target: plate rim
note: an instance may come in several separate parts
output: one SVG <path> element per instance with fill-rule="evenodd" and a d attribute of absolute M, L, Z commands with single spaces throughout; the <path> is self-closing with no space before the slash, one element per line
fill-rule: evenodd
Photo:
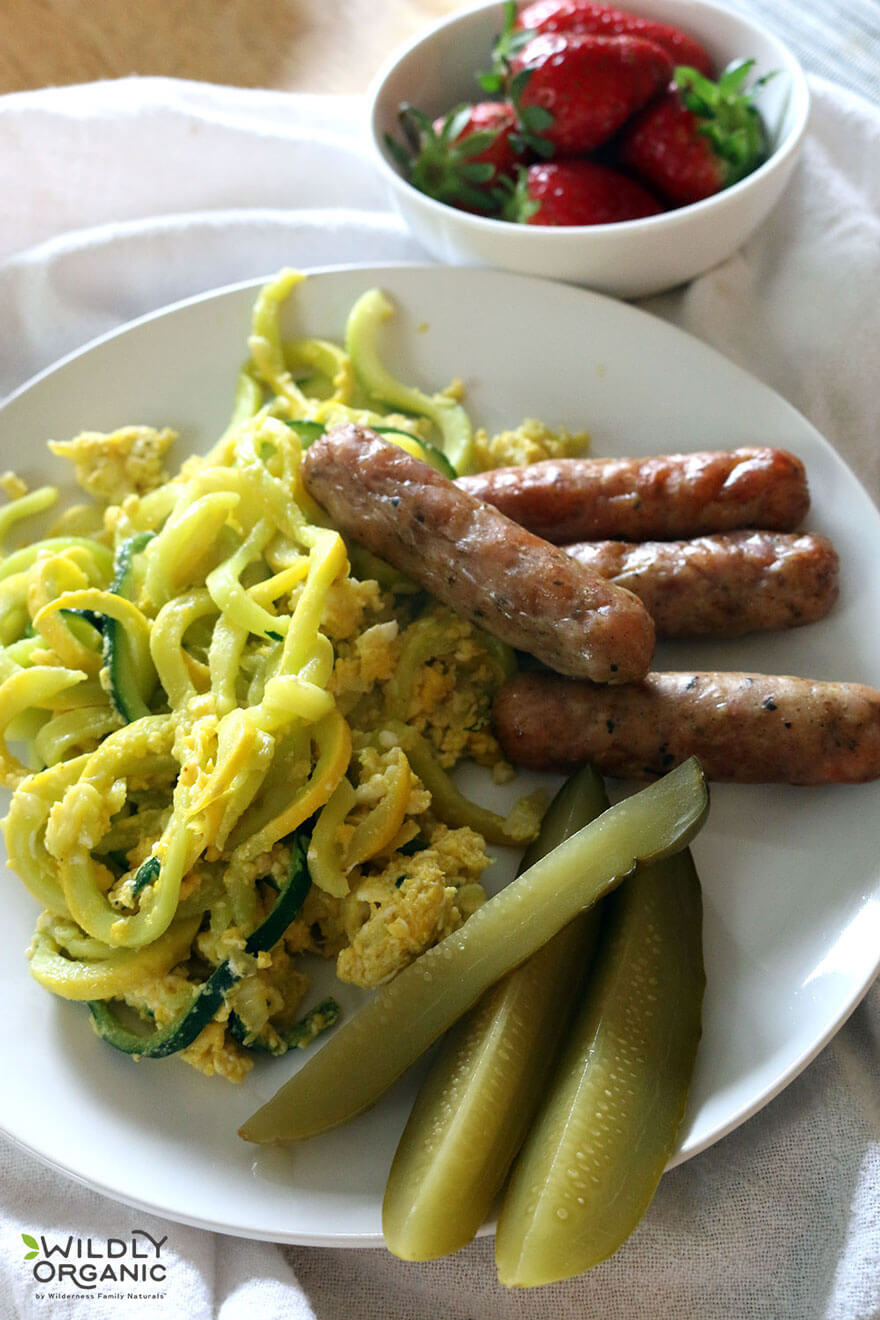
<path fill-rule="evenodd" d="M 843 455 L 798 408 L 779 391 L 694 333 L 640 306 L 588 289 L 547 278 L 486 268 L 450 267 L 431 261 L 404 260 L 375 262 L 340 262 L 301 267 L 305 276 L 369 274 L 373 280 L 381 280 L 383 272 L 442 272 L 445 278 L 490 278 L 500 285 L 541 286 L 636 317 L 640 322 L 646 316 L 666 335 L 681 336 L 716 360 L 784 407 L 839 466 L 843 467 L 869 501 L 880 534 L 880 512 L 872 496 Z M 54 1169 L 112 1200 L 192 1227 L 248 1239 L 306 1246 L 373 1247 L 385 1245 L 382 1233 L 308 1233 L 303 1231 L 269 1236 L 259 1229 L 191 1215 L 162 1206 L 156 1199 L 148 1200 L 124 1194 L 39 1150 L 9 1127 L 0 1113 L 0 1128 L 17 1147 Z M 704 1152 L 735 1131 L 786 1089 L 828 1045 L 864 999 L 880 972 L 880 948 L 871 973 L 853 989 L 832 1023 L 804 1049 L 786 1070 L 697 1143 L 678 1151 L 665 1167 L 667 1171 Z M 260 277 L 247 277 L 179 298 L 100 333 L 30 376 L 0 400 L 0 420 L 9 407 L 63 369 L 107 343 L 185 309 L 259 289 L 278 274 L 277 270 Z M 480 1237 L 495 1230 L 491 1221 L 480 1229 Z"/>

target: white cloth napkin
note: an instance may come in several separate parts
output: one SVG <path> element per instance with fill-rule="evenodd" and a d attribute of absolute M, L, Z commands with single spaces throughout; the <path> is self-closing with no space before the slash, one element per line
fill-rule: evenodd
<path fill-rule="evenodd" d="M 0 1201 L 0 1313 L 22 1319 L 139 1316 L 176 1319 L 456 1320 L 516 1317 L 729 1318 L 748 1320 L 866 1320 L 880 1315 L 880 991 L 876 985 L 828 1047 L 776 1100 L 733 1134 L 664 1178 L 648 1214 L 632 1238 L 613 1258 L 579 1280 L 525 1293 L 508 1293 L 495 1282 L 491 1239 L 481 1239 L 450 1259 L 423 1265 L 402 1264 L 384 1251 L 283 1247 L 209 1234 L 133 1211 L 64 1178 L 0 1137 L 4 1173 Z M 0 395 L 95 334 L 180 297 L 289 265 L 427 258 L 386 207 L 360 139 L 361 105 L 357 98 L 288 96 L 150 78 L 0 97 Z M 880 495 L 880 452 L 877 445 L 880 248 L 880 116 L 870 104 L 822 80 L 812 79 L 814 109 L 803 161 L 781 204 L 745 249 L 689 287 L 645 302 L 646 308 L 709 341 L 783 394 L 825 433 L 877 499 Z M 124 1238 L 138 1227 L 166 1241 L 166 1292 L 148 1303 L 92 1294 L 71 1302 L 40 1298 L 24 1261 L 21 1235 L 37 1225 L 50 1237 Z"/>

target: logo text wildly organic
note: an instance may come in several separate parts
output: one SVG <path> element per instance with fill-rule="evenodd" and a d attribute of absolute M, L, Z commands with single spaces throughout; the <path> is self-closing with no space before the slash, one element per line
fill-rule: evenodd
<path fill-rule="evenodd" d="M 83 1291 L 92 1291 L 102 1284 L 157 1284 L 166 1281 L 166 1265 L 161 1259 L 162 1249 L 167 1242 L 167 1235 L 157 1240 L 144 1229 L 135 1229 L 127 1239 L 111 1237 L 103 1241 L 91 1237 L 83 1238 L 72 1235 L 54 1241 L 41 1234 L 38 1238 L 23 1232 L 21 1236 L 26 1249 L 25 1260 L 34 1262 L 32 1270 L 35 1281 L 41 1284 L 67 1285 Z"/>

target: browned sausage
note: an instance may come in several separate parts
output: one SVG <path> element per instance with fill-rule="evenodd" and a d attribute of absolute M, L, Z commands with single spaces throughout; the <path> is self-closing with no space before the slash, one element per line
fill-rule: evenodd
<path fill-rule="evenodd" d="M 818 620 L 829 612 L 838 596 L 838 556 L 829 539 L 818 535 L 740 530 L 681 541 L 650 541 L 639 543 L 616 541 L 586 542 L 565 546 L 566 551 L 607 579 L 634 592 L 642 600 L 654 620 L 658 636 L 671 638 L 706 635 L 732 637 L 756 631 L 790 628 Z"/>
<path fill-rule="evenodd" d="M 507 757 L 515 763 L 537 769 L 563 771 L 589 760 L 605 775 L 639 780 L 659 776 L 692 755 L 698 756 L 708 780 L 802 784 L 859 783 L 880 777 L 880 691 L 863 685 L 743 673 L 669 672 L 649 674 L 642 683 L 609 689 L 544 673 L 523 673 L 506 683 L 497 695 L 494 707 L 495 730 Z"/>
<path fill-rule="evenodd" d="M 547 460 L 523 467 L 501 468 L 481 474 L 459 478 L 460 487 L 496 507 L 527 529 L 557 544 L 604 539 L 673 539 L 751 527 L 785 531 L 795 530 L 808 510 L 809 498 L 804 466 L 793 454 L 773 448 L 742 448 L 734 450 L 638 458 L 594 458 Z"/>
<path fill-rule="evenodd" d="M 616 684 L 640 678 L 647 672 L 653 650 L 654 626 L 642 603 L 628 591 L 608 583 L 557 548 L 530 534 L 419 460 L 360 426 L 337 427 L 311 445 L 303 458 L 303 476 L 308 489 L 341 530 L 418 581 L 437 598 L 515 648 L 526 650 L 560 673 Z"/>

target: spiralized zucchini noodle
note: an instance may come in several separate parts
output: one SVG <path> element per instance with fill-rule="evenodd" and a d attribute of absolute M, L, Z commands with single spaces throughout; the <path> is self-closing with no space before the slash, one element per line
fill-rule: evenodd
<path fill-rule="evenodd" d="M 303 276 L 288 269 L 259 292 L 229 427 L 206 454 L 188 458 L 171 479 L 162 464 L 174 433 L 137 425 L 49 444 L 73 462 L 92 502 L 67 510 L 42 539 L 5 552 L 0 564 L 0 776 L 13 795 L 3 826 L 11 866 L 42 907 L 29 953 L 31 973 L 48 991 L 89 1004 L 96 1029 L 109 1043 L 137 1057 L 177 1053 L 203 1071 L 240 1079 L 255 1049 L 275 1054 L 309 1043 L 338 1013 L 330 999 L 297 1018 L 309 985 L 299 954 L 333 956 L 341 978 L 367 987 L 386 979 L 465 919 L 481 900 L 487 843 L 521 845 L 536 833 L 541 805 L 525 798 L 506 819 L 462 797 L 449 772 L 463 756 L 507 773 L 487 725 L 492 693 L 515 663 L 507 648 L 431 600 L 398 572 L 342 538 L 305 490 L 299 470 L 304 447 L 336 421 L 362 420 L 445 471 L 466 470 L 485 460 L 486 438 L 475 434 L 454 388 L 431 396 L 395 380 L 379 359 L 380 328 L 393 307 L 379 290 L 367 290 L 350 312 L 344 344 L 308 337 L 282 338 L 281 308 Z M 0 544 L 28 517 L 45 514 L 59 496 L 52 486 L 29 491 L 9 473 L 3 481 L 11 500 L 0 513 Z"/>

